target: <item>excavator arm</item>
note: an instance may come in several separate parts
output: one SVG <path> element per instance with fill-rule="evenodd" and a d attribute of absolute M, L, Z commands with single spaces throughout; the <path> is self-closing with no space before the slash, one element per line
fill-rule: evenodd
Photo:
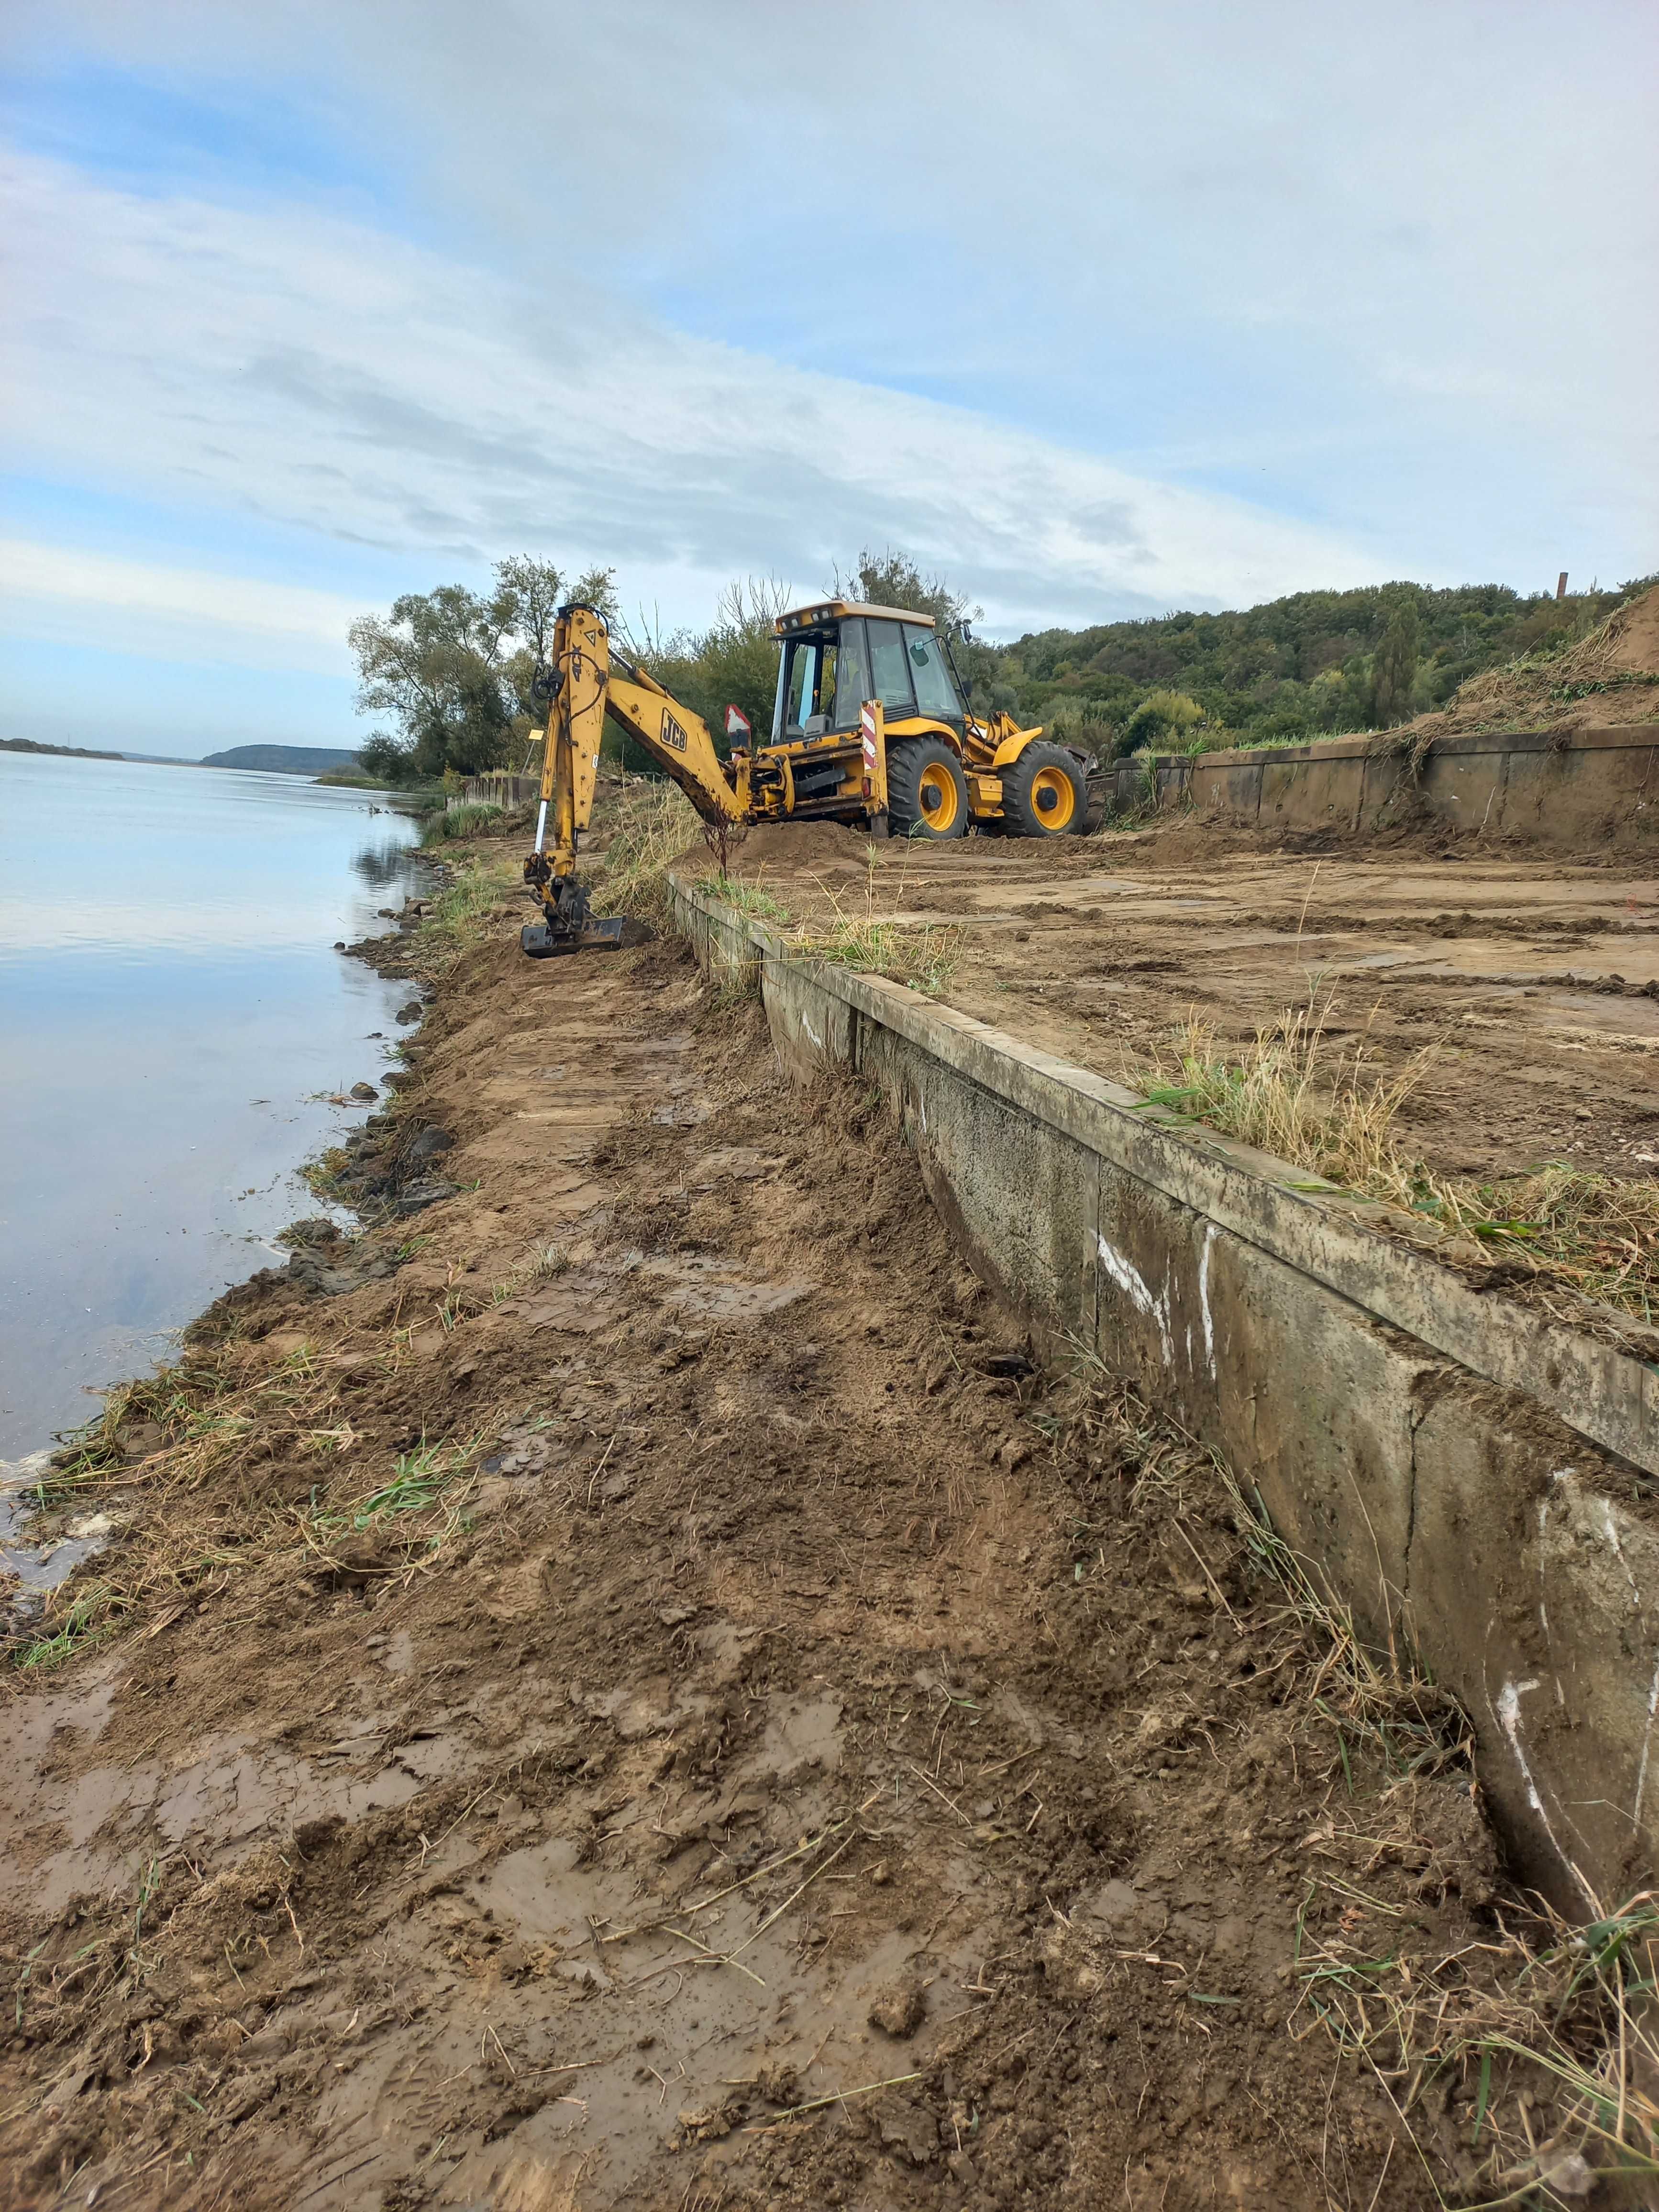
<path fill-rule="evenodd" d="M 538 957 L 623 943 L 623 918 L 595 919 L 575 872 L 580 839 L 590 823 L 604 720 L 608 711 L 684 790 L 702 821 L 746 820 L 750 804 L 750 762 L 746 752 L 736 755 L 731 771 L 720 762 L 706 724 L 647 673 L 613 652 L 605 617 L 590 605 L 574 602 L 557 611 L 551 665 L 538 672 L 537 697 L 548 701 L 542 782 L 533 850 L 524 866 L 525 881 L 543 910 L 544 921 L 526 928 L 521 939 L 526 952 Z"/>

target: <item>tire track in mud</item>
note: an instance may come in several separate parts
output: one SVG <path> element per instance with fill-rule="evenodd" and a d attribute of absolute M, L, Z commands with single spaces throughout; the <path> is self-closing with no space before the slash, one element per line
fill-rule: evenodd
<path fill-rule="evenodd" d="M 395 1271 L 324 1297 L 304 1272 L 263 1276 L 208 1316 L 192 1357 L 204 1368 L 325 1378 L 327 1417 L 272 1409 L 192 1492 L 125 1491 L 129 1548 L 165 1510 L 219 1564 L 143 1597 L 106 1649 L 9 1709 L 0 1910 L 15 1994 L 0 2063 L 0 2203 L 21 2205 L 593 2208 L 614 2205 L 1415 2205 L 1425 2185 L 1380 2087 L 1289 2033 L 1298 1923 L 1318 1924 L 1308 1848 L 1353 1864 L 1455 1945 L 1490 1895 L 1491 1847 L 1463 1784 L 1413 1784 L 1409 1839 L 1364 1746 L 1341 1751 L 1298 1691 L 1314 1662 L 1245 1573 L 1228 1503 L 1208 1462 L 1124 1407 L 1032 1366 L 1020 1331 L 956 1260 L 880 1102 L 841 1085 L 807 1096 L 780 1078 L 756 1009 L 712 1006 L 685 956 L 662 945 L 607 959 L 526 966 L 503 945 L 469 955 L 434 1006 L 398 1127 L 441 1127 L 453 1196 L 365 1240 Z M 407 1463 L 448 1469 L 403 1534 L 391 1510 L 327 1517 Z"/>

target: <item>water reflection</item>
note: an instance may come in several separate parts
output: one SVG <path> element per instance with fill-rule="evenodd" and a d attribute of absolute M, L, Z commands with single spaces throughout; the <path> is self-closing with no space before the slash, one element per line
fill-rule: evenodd
<path fill-rule="evenodd" d="M 389 839 L 374 845 L 366 845 L 353 855 L 350 864 L 353 872 L 371 887 L 381 890 L 390 887 L 405 888 L 411 878 L 410 848 L 407 836 L 402 840 Z"/>
<path fill-rule="evenodd" d="M 343 1133 L 354 1117 L 319 1100 L 383 1073 L 398 1007 L 409 993 L 331 949 L 383 927 L 375 910 L 430 887 L 410 823 L 365 838 L 367 796 L 287 777 L 0 753 L 0 1022 L 7 1043 L 0 1103 L 0 1459 L 30 1451 L 96 1408 L 85 1388 L 148 1368 L 174 1330 L 225 1286 L 275 1257 L 269 1237 L 313 1203 L 295 1170 Z"/>

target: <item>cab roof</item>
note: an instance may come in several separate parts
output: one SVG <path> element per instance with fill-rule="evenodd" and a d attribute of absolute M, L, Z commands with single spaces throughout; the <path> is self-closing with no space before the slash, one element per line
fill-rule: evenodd
<path fill-rule="evenodd" d="M 836 599 L 812 604 L 781 615 L 775 621 L 775 635 L 781 638 L 824 627 L 848 617 L 869 617 L 898 620 L 928 628 L 937 627 L 934 617 L 908 609 L 843 601 Z"/>

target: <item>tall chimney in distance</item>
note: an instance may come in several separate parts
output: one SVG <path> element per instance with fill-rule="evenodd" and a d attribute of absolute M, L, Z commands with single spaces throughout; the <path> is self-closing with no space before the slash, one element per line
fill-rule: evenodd
<path fill-rule="evenodd" d="M 1559 601 L 1565 598 L 1568 579 L 1568 572 L 1564 571 L 1559 573 L 1555 599 Z"/>

